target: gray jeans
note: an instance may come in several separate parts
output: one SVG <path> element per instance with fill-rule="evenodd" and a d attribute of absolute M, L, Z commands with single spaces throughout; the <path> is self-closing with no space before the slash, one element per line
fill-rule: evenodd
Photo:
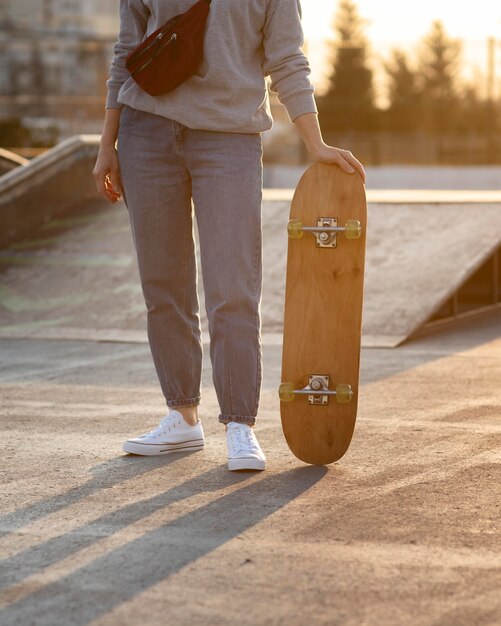
<path fill-rule="evenodd" d="M 193 223 L 193 206 L 196 214 L 200 246 L 202 273 L 210 335 L 210 353 L 215 387 L 221 411 L 219 422 L 226 423 L 233 421 L 254 425 L 258 409 L 261 380 L 261 330 L 260 307 L 262 283 L 262 242 L 261 219 L 262 182 L 262 141 L 260 133 L 232 133 L 192 129 L 165 117 L 137 110 L 125 105 L 121 113 L 118 137 L 118 154 L 123 196 L 129 215 L 143 293 L 146 305 L 149 344 L 159 381 L 168 406 L 173 408 L 199 405 L 201 397 L 202 350 Z"/>

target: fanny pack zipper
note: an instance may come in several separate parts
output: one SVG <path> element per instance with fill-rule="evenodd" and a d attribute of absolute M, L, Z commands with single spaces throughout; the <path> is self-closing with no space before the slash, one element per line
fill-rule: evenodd
<path fill-rule="evenodd" d="M 132 76 L 136 74 L 141 71 L 154 61 L 153 60 L 160 54 L 160 52 L 170 44 L 176 41 L 177 37 L 177 33 L 172 33 L 172 34 L 168 41 L 159 46 L 158 48 L 150 59 L 137 69 L 134 70 L 131 74 Z M 162 36 L 165 34 L 160 32 L 156 39 L 157 39 L 161 42 Z"/>
<path fill-rule="evenodd" d="M 176 23 L 180 16 L 175 16 L 169 20 L 164 26 L 162 30 L 154 39 L 150 44 L 140 51 L 136 56 L 135 60 L 136 62 L 153 47 L 157 45 L 162 39 L 168 31 Z"/>

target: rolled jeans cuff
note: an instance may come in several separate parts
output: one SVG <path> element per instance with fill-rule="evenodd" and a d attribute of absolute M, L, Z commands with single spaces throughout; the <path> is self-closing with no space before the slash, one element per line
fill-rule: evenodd
<path fill-rule="evenodd" d="M 181 408 L 186 407 L 197 406 L 200 404 L 201 398 L 199 395 L 198 397 L 188 398 L 184 398 L 172 400 L 167 400 L 167 406 L 170 408 Z"/>
<path fill-rule="evenodd" d="M 245 416 L 225 414 L 219 414 L 219 422 L 224 424 L 228 424 L 230 422 L 234 422 L 247 424 L 250 426 L 254 426 L 256 421 L 256 417 L 252 416 Z"/>

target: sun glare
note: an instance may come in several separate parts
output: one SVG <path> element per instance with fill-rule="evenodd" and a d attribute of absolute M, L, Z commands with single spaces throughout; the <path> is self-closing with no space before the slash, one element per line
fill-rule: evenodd
<path fill-rule="evenodd" d="M 454 0 L 422 0 L 417 4 L 398 2 L 391 0 L 355 0 L 361 16 L 366 19 L 366 34 L 370 42 L 375 62 L 383 61 L 393 48 L 398 47 L 409 53 L 411 58 L 416 45 L 425 36 L 434 20 L 441 20 L 444 24 L 448 34 L 463 41 L 463 66 L 465 74 L 469 78 L 485 74 L 487 62 L 487 41 L 491 36 L 499 41 L 497 48 L 496 74 L 501 78 L 501 5 L 491 0 L 477 0 L 474 12 L 469 4 L 461 4 Z M 302 20 L 305 37 L 305 49 L 311 64 L 313 80 L 321 92 L 323 88 L 328 68 L 328 49 L 325 43 L 334 36 L 332 27 L 338 1 L 314 0 L 302 0 Z"/>

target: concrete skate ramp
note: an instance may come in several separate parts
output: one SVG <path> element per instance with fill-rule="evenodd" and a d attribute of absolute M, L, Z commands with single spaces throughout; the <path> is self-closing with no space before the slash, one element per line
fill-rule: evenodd
<path fill-rule="evenodd" d="M 501 193 L 488 191 L 369 190 L 367 194 L 369 206 L 363 330 L 362 344 L 367 347 L 395 347 L 417 331 L 501 245 Z M 264 298 L 268 331 L 281 331 L 281 318 L 283 302 L 283 277 L 285 269 L 286 240 L 283 234 L 293 190 L 265 190 L 263 211 L 265 259 Z"/>
<path fill-rule="evenodd" d="M 17 154 L 7 150 L 3 148 L 0 148 L 0 176 L 18 167 L 27 165 L 30 161 L 28 159 L 24 158 Z"/>
<path fill-rule="evenodd" d="M 71 137 L 28 162 L 19 159 L 18 166 L 0 177 L 0 248 L 24 236 L 53 217 L 62 215 L 76 204 L 99 197 L 91 173 L 98 152 L 100 136 L 96 135 L 79 135 Z"/>
<path fill-rule="evenodd" d="M 145 314 L 126 209 L 122 203 L 112 206 L 100 199 L 82 205 L 68 217 L 49 220 L 33 237 L 17 242 L 0 252 L 0 336 L 58 337 L 126 341 L 146 341 Z M 396 346 L 420 328 L 454 291 L 458 289 L 493 252 L 500 243 L 501 211 L 496 204 L 380 204 L 370 202 L 369 207 L 369 227 L 363 335 L 364 346 Z M 265 190 L 263 208 L 264 252 L 264 278 L 262 307 L 263 327 L 266 342 L 281 343 L 287 238 L 285 232 L 290 200 L 282 198 L 273 190 Z M 205 294 L 199 281 L 203 329 L 207 329 L 203 303 Z"/>
<path fill-rule="evenodd" d="M 431 318 L 454 293 L 458 291 L 485 261 L 495 254 L 501 243 L 501 194 L 495 204 L 447 204 L 442 197 L 441 204 L 370 204 L 369 215 L 366 284 L 365 295 L 363 331 L 365 346 L 396 346 L 405 340 Z"/>

